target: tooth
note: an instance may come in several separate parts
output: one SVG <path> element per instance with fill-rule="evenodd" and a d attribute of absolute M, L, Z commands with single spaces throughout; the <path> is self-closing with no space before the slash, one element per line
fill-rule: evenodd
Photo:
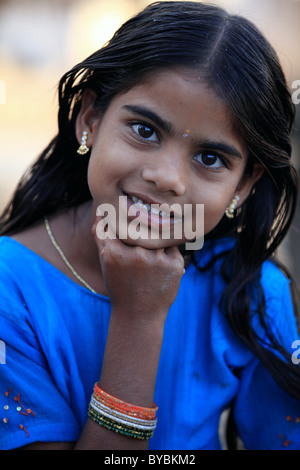
<path fill-rule="evenodd" d="M 160 211 L 157 205 L 154 204 L 152 205 L 145 203 L 140 199 L 138 197 L 129 195 L 130 198 L 135 205 L 139 206 L 144 210 L 154 215 L 158 215 L 163 218 L 168 218 L 170 217 L 170 213 L 165 211 Z"/>
<path fill-rule="evenodd" d="M 137 207 L 138 206 L 142 208 L 143 207 L 143 203 L 139 200 L 135 200 L 137 201 L 134 201 L 134 203 Z"/>
<path fill-rule="evenodd" d="M 159 215 L 159 210 L 156 208 L 152 206 L 151 208 L 151 212 L 156 215 Z"/>

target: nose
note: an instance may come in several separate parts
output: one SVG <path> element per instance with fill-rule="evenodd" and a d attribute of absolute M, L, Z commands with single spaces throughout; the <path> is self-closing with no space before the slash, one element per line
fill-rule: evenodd
<path fill-rule="evenodd" d="M 144 180 L 154 184 L 159 192 L 172 192 L 178 196 L 183 196 L 186 190 L 185 175 L 185 171 L 183 167 L 182 159 L 177 155 L 177 159 L 174 155 L 168 155 L 160 156 L 154 159 L 145 166 L 144 166 L 142 174 Z"/>

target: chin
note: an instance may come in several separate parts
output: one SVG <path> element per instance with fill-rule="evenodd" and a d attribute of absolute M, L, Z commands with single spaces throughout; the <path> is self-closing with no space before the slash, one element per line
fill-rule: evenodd
<path fill-rule="evenodd" d="M 127 239 L 122 239 L 122 242 L 129 246 L 138 246 L 146 249 L 153 250 L 163 249 L 168 248 L 174 246 L 178 246 L 182 243 L 181 242 L 177 240 L 173 240 L 153 239 L 144 239 L 140 238 L 136 239 L 126 238 Z"/>

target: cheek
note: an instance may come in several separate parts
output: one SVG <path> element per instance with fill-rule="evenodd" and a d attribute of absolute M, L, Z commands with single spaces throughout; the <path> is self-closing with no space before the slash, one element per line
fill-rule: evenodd
<path fill-rule="evenodd" d="M 221 191 L 216 190 L 211 195 L 208 191 L 203 198 L 199 198 L 198 200 L 201 200 L 204 207 L 203 224 L 204 222 L 204 234 L 209 233 L 220 221 L 224 215 L 225 211 L 228 206 L 228 200 L 230 200 L 231 195 L 225 194 Z M 194 230 L 199 230 L 200 224 L 199 217 L 194 209 L 193 216 L 194 221 L 193 226 Z M 202 213 L 199 211 L 200 215 Z"/>
<path fill-rule="evenodd" d="M 208 211 L 206 206 L 206 208 L 204 218 L 204 233 L 207 234 L 215 228 L 218 224 L 222 218 L 224 214 L 226 208 L 225 208 L 221 210 Z"/>
<path fill-rule="evenodd" d="M 103 152 L 99 153 L 96 148 L 93 148 L 90 158 L 87 175 L 88 184 L 92 197 L 95 201 L 102 202 L 105 197 L 105 193 L 111 185 L 111 165 L 109 165 L 105 156 Z"/>
<path fill-rule="evenodd" d="M 124 173 L 126 165 L 126 159 L 122 157 L 122 153 L 116 145 L 107 145 L 104 140 L 103 143 L 93 146 L 91 153 L 88 169 L 88 182 L 90 189 L 92 195 L 97 194 L 99 191 L 104 192 L 112 188 L 114 183 L 118 181 Z"/>

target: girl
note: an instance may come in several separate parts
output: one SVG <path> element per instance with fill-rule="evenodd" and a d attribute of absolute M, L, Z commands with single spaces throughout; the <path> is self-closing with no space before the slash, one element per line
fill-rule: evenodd
<path fill-rule="evenodd" d="M 256 28 L 246 20 L 209 5 L 192 2 L 156 2 L 123 25 L 107 45 L 64 75 L 59 84 L 59 132 L 20 183 L 1 219 L 0 320 L 1 341 L 5 348 L 5 364 L 1 364 L 1 448 L 58 449 L 221 449 L 218 431 L 221 413 L 231 407 L 237 431 L 247 449 L 300 449 L 300 378 L 294 344 L 298 337 L 289 277 L 275 264 L 274 253 L 292 223 L 297 193 L 297 176 L 291 161 L 290 135 L 294 116 L 293 106 L 276 54 Z M 187 224 L 184 208 L 189 206 L 196 240 L 174 230 Z M 204 222 L 199 229 L 197 207 L 204 204 Z M 138 220 L 143 237 L 128 229 Z M 164 227 L 170 227 L 169 237 L 162 237 Z M 204 247 L 196 242 L 204 235 Z"/>

